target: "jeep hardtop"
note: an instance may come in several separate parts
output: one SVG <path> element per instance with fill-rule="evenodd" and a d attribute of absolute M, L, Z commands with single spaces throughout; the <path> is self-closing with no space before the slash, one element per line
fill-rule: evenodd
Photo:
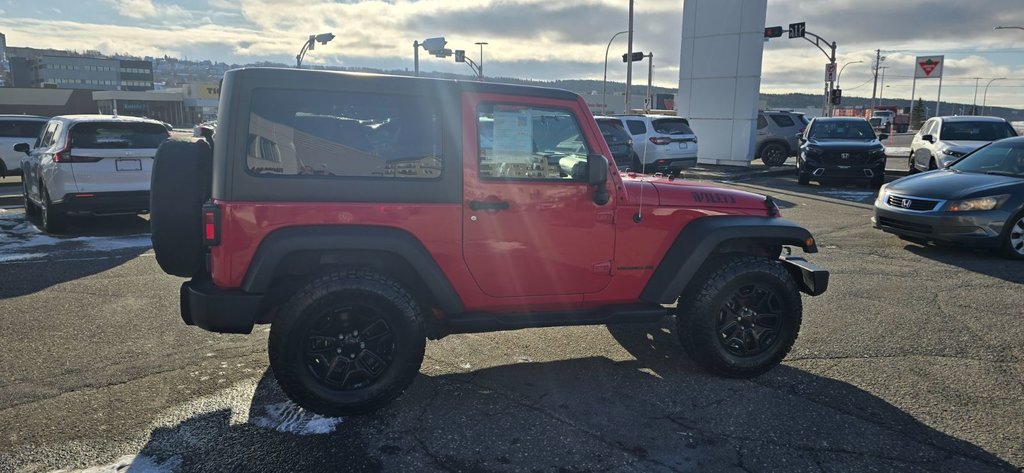
<path fill-rule="evenodd" d="M 169 141 L 161 146 L 154 163 L 151 210 L 152 236 L 157 259 L 163 271 L 190 279 L 181 285 L 181 315 L 185 323 L 221 333 L 250 333 L 255 324 L 270 324 L 269 364 L 284 392 L 300 405 L 323 415 L 346 415 L 378 409 L 401 393 L 418 373 L 427 339 L 460 333 L 567 325 L 649 322 L 673 315 L 680 341 L 690 356 L 707 370 L 729 377 L 754 377 L 782 361 L 796 339 L 802 318 L 801 292 L 814 296 L 827 290 L 828 272 L 790 253 L 792 247 L 816 253 L 816 244 L 809 231 L 781 217 L 772 198 L 685 180 L 620 173 L 584 99 L 562 90 L 478 82 L 289 69 L 248 68 L 229 71 L 224 78 L 216 133 L 194 141 Z"/>

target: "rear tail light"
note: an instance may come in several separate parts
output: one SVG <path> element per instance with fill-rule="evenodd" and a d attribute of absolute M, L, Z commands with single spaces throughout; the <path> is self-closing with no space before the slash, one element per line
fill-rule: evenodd
<path fill-rule="evenodd" d="M 221 212 L 219 207 L 215 204 L 211 203 L 206 203 L 202 208 L 202 221 L 203 241 L 205 246 L 215 246 L 220 243 L 221 231 Z"/>
<path fill-rule="evenodd" d="M 650 142 L 656 145 L 667 145 L 671 143 L 671 139 L 666 137 L 653 137 L 649 138 Z"/>
<path fill-rule="evenodd" d="M 72 155 L 69 148 L 66 148 L 53 155 L 53 161 L 59 163 L 73 163 L 77 162 L 82 163 L 90 163 L 100 161 L 105 158 L 99 157 L 89 157 Z"/>

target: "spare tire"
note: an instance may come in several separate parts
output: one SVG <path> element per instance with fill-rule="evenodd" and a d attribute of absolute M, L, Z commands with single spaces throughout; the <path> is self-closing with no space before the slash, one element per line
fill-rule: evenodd
<path fill-rule="evenodd" d="M 184 277 L 193 277 L 205 271 L 202 225 L 202 206 L 210 197 L 212 181 L 212 146 L 203 139 L 195 141 L 168 140 L 161 144 L 157 151 L 151 175 L 150 212 L 151 237 L 157 262 L 166 273 Z"/>

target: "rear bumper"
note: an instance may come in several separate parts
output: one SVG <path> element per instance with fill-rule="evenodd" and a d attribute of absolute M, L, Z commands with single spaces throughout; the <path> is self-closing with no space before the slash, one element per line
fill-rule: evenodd
<path fill-rule="evenodd" d="M 149 209 L 150 191 L 120 191 L 118 192 L 74 193 L 66 194 L 58 205 L 66 212 L 97 214 L 117 214 L 147 212 Z"/>
<path fill-rule="evenodd" d="M 676 172 L 696 166 L 697 162 L 697 156 L 676 158 L 660 158 L 646 163 L 645 168 L 646 173 L 651 174 L 657 172 L 665 173 L 670 172 Z"/>
<path fill-rule="evenodd" d="M 188 325 L 194 325 L 210 332 L 248 334 L 253 329 L 262 300 L 262 295 L 246 293 L 240 290 L 219 290 L 210 280 L 193 280 L 182 284 L 180 291 L 180 308 L 183 321 Z"/>

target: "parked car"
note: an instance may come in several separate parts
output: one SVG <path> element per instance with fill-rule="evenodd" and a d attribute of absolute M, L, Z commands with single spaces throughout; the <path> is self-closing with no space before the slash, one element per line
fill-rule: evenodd
<path fill-rule="evenodd" d="M 993 141 L 1018 135 L 1006 120 L 996 117 L 968 116 L 948 116 L 931 118 L 924 123 L 912 141 L 908 166 L 910 173 L 937 169 L 946 166 L 978 148 Z"/>
<path fill-rule="evenodd" d="M 633 172 L 654 174 L 652 173 L 677 174 L 682 170 L 695 166 L 697 162 L 698 146 L 697 137 L 685 118 L 665 115 L 617 115 L 633 139 L 633 148 L 637 156 L 632 166 Z"/>
<path fill-rule="evenodd" d="M 162 121 L 124 116 L 94 115 L 69 115 L 51 118 L 34 143 L 20 143 L 14 148 L 22 154 L 23 192 L 27 217 L 39 215 L 44 231 L 53 233 L 63 231 L 66 225 L 66 214 L 73 213 L 99 215 L 147 212 L 149 207 L 150 172 L 157 147 L 170 136 Z"/>
<path fill-rule="evenodd" d="M 874 205 L 873 223 L 876 228 L 912 241 L 952 243 L 984 248 L 994 248 L 1009 258 L 1024 259 L 1024 136 L 1000 140 L 982 147 L 955 162 L 946 168 L 905 177 L 883 186 Z"/>
<path fill-rule="evenodd" d="M 244 68 L 225 73 L 219 126 L 213 140 L 169 141 L 160 147 L 153 171 L 151 229 L 156 261 L 165 272 L 188 278 L 179 291 L 182 321 L 214 332 L 250 333 L 257 323 L 270 323 L 269 361 L 281 390 L 306 409 L 332 417 L 376 410 L 395 399 L 418 375 L 427 339 L 457 333 L 616 322 L 648 323 L 676 314 L 679 341 L 697 364 L 724 376 L 746 378 L 768 371 L 782 360 L 795 342 L 802 317 L 800 291 L 815 296 L 827 290 L 828 272 L 782 250 L 784 245 L 815 253 L 816 245 L 810 231 L 782 218 L 772 198 L 706 183 L 620 173 L 607 159 L 610 152 L 584 99 L 568 91 L 516 85 L 296 69 Z"/>
<path fill-rule="evenodd" d="M 766 166 L 781 166 L 789 157 L 796 156 L 800 146 L 798 135 L 804 132 L 808 121 L 804 114 L 789 111 L 770 110 L 759 112 L 757 125 L 756 158 L 760 159 Z"/>
<path fill-rule="evenodd" d="M 874 130 L 867 120 L 862 118 L 842 117 L 818 117 L 811 120 L 800 140 L 800 150 L 797 160 L 797 173 L 799 185 L 807 185 L 811 179 L 819 180 L 823 179 L 864 180 L 868 181 L 872 187 L 878 188 L 884 183 L 886 155 L 885 149 L 880 140 L 886 139 L 889 135 L 883 134 L 876 136 Z"/>
<path fill-rule="evenodd" d="M 633 147 L 634 143 L 631 136 L 625 129 L 621 120 L 613 117 L 595 117 L 596 121 L 609 148 L 616 164 L 620 171 L 624 171 L 632 168 L 634 162 L 638 162 L 638 157 Z"/>
<path fill-rule="evenodd" d="M 26 115 L 0 115 L 0 178 L 10 175 L 21 175 L 20 161 L 23 154 L 12 149 L 16 144 L 34 140 L 38 137 L 43 126 L 49 119 L 45 117 Z"/>

